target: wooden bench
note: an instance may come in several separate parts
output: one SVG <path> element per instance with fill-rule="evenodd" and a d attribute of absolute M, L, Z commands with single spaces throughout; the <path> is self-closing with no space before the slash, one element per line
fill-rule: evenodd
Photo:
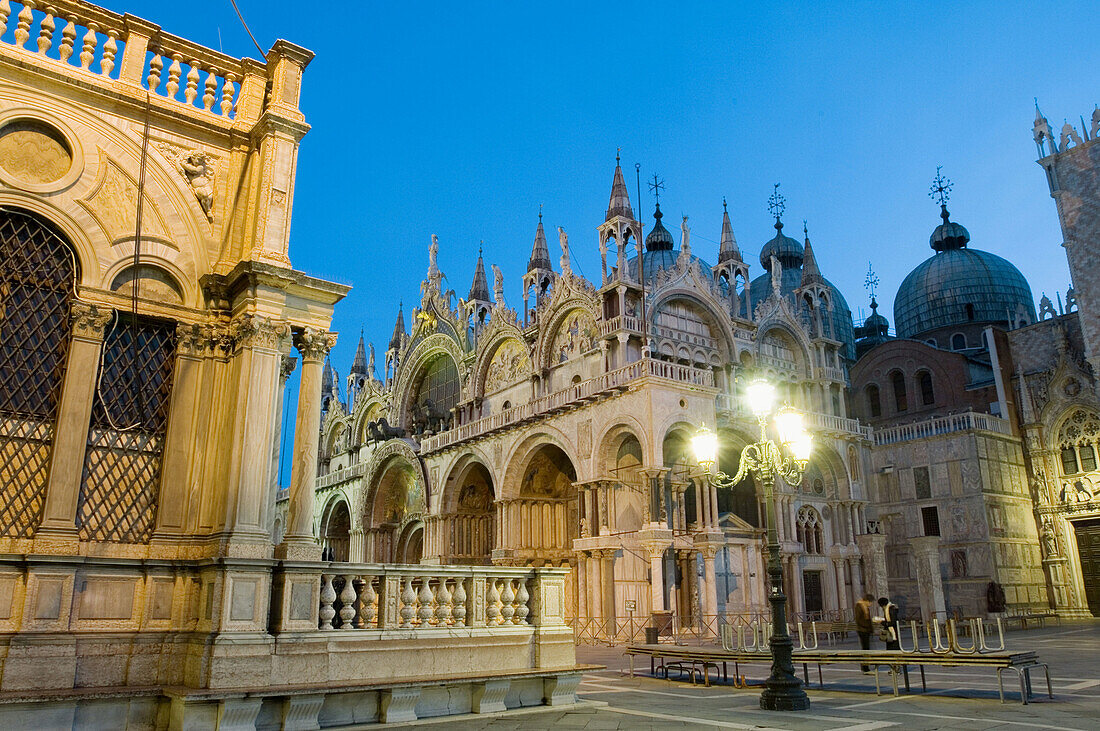
<path fill-rule="evenodd" d="M 947 667 L 988 667 L 996 670 L 1000 701 L 1004 703 L 1003 672 L 1008 669 L 1016 672 L 1019 679 L 1022 703 L 1029 703 L 1032 693 L 1030 671 L 1040 667 L 1046 675 L 1049 697 L 1053 698 L 1049 669 L 1045 663 L 1040 662 L 1035 652 L 1000 652 L 964 654 L 952 653 L 910 653 L 893 650 L 795 650 L 792 661 L 803 666 L 805 680 L 808 685 L 808 665 L 817 664 L 819 673 L 819 684 L 823 685 L 821 666 L 829 664 L 859 664 L 874 667 L 877 694 L 881 694 L 880 672 L 884 667 L 891 677 L 894 695 L 899 695 L 898 676 L 902 675 L 909 692 L 908 666 L 917 666 L 920 670 L 923 690 L 927 690 L 924 668 L 928 666 Z M 710 684 L 709 668 L 713 667 L 718 676 L 718 664 L 722 665 L 721 678 L 728 679 L 727 663 L 735 664 L 735 677 L 740 674 L 739 667 L 740 663 L 770 663 L 770 654 L 765 651 L 731 651 L 713 647 L 665 645 L 630 645 L 625 652 L 630 658 L 630 673 L 634 676 L 634 656 L 650 656 L 651 674 L 657 678 L 667 659 L 679 664 L 681 668 L 691 663 L 693 684 L 697 673 L 702 672 L 706 686 Z M 664 669 L 666 680 L 669 673 Z"/>

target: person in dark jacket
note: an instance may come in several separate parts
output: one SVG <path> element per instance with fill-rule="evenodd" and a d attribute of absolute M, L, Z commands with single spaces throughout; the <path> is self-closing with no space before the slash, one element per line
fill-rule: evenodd
<path fill-rule="evenodd" d="M 872 617 L 872 607 L 874 600 L 873 594 L 867 593 L 856 603 L 854 610 L 854 618 L 857 634 L 859 638 L 861 649 L 866 650 L 871 650 L 871 640 L 874 629 Z M 869 672 L 871 668 L 867 665 L 861 665 L 862 672 Z"/>
<path fill-rule="evenodd" d="M 891 650 L 900 650 L 900 634 L 898 616 L 899 608 L 886 597 L 879 597 L 878 603 L 883 613 L 881 631 L 880 629 L 882 639 L 886 642 L 886 649 Z"/>

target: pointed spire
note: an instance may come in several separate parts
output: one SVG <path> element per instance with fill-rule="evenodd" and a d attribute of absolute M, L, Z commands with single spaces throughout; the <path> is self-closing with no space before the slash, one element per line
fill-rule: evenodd
<path fill-rule="evenodd" d="M 718 259 L 720 264 L 728 261 L 741 262 L 742 258 L 735 238 L 732 229 L 731 223 L 728 214 L 726 199 L 723 197 L 723 218 Z"/>
<path fill-rule="evenodd" d="M 814 284 L 820 284 L 824 283 L 824 279 L 821 274 L 814 255 L 808 235 L 808 227 L 804 219 L 804 248 L 801 286 L 804 287 Z"/>
<path fill-rule="evenodd" d="M 325 364 L 322 376 L 322 393 L 330 393 L 335 386 L 336 380 L 335 371 L 331 364 L 330 358 L 326 354 Z"/>
<path fill-rule="evenodd" d="M 350 375 L 367 375 L 367 363 L 365 342 L 362 330 L 356 352 L 350 371 Z"/>
<path fill-rule="evenodd" d="M 405 327 L 403 313 L 403 302 L 399 304 L 399 309 L 392 338 L 388 346 L 390 350 L 398 350 L 401 346 L 401 342 L 405 335 Z"/>
<path fill-rule="evenodd" d="M 468 302 L 490 302 L 490 297 L 483 260 L 481 246 L 479 246 L 479 253 L 474 276 L 468 298 Z"/>
<path fill-rule="evenodd" d="M 539 217 L 532 249 L 531 256 L 528 263 L 527 271 L 529 272 L 537 269 L 552 270 L 552 263 L 550 258 L 542 220 L 542 207 L 540 203 Z"/>
<path fill-rule="evenodd" d="M 609 221 L 616 216 L 622 216 L 630 219 L 634 218 L 620 163 L 620 156 L 617 151 L 616 164 L 608 209 L 606 214 L 605 221 Z"/>

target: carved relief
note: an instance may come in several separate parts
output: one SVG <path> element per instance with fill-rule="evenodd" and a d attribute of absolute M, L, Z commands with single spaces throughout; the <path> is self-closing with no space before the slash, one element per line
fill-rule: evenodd
<path fill-rule="evenodd" d="M 254 314 L 248 313 L 235 318 L 229 325 L 229 334 L 238 347 L 256 347 L 274 349 L 288 349 L 291 332 L 289 324 L 284 321 L 274 321 L 269 318 Z M 335 343 L 335 336 L 327 333 L 332 337 Z"/>
<path fill-rule="evenodd" d="M 133 236 L 135 231 L 135 220 L 137 204 L 137 186 L 117 164 L 101 155 L 104 160 L 102 180 L 97 188 L 86 200 L 86 204 L 105 228 L 108 236 L 112 241 Z M 143 208 L 143 233 L 156 236 L 166 237 L 165 229 L 156 212 L 155 206 L 147 191 Z"/>
<path fill-rule="evenodd" d="M 198 150 L 190 150 L 165 142 L 156 145 L 162 154 L 185 179 L 190 186 L 199 204 L 209 221 L 213 221 L 213 211 L 215 188 L 215 175 L 214 156 L 206 152 Z"/>
<path fill-rule="evenodd" d="M 526 349 L 518 340 L 510 339 L 505 341 L 497 349 L 487 371 L 485 385 L 485 393 L 492 393 L 521 380 L 532 371 L 531 361 Z"/>
<path fill-rule="evenodd" d="M 295 339 L 294 344 L 302 355 L 303 361 L 308 360 L 321 361 L 336 343 L 337 335 L 331 332 L 321 330 L 311 327 L 306 327 Z"/>

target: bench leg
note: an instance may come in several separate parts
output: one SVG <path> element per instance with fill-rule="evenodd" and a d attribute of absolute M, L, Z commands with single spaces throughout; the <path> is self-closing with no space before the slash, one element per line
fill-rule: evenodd
<path fill-rule="evenodd" d="M 908 670 L 908 666 L 903 666 L 904 682 L 907 693 L 911 693 L 910 682 Z"/>
<path fill-rule="evenodd" d="M 1048 694 L 1049 698 L 1053 699 L 1054 698 L 1048 664 L 1041 664 L 1045 674 L 1048 687 Z"/>
<path fill-rule="evenodd" d="M 806 685 L 809 685 L 808 676 L 808 668 L 806 663 L 803 663 L 804 677 L 804 681 Z"/>
<path fill-rule="evenodd" d="M 927 691 L 926 683 L 925 670 L 924 665 L 919 665 L 921 677 L 922 687 L 922 693 Z"/>
<path fill-rule="evenodd" d="M 875 678 L 876 688 L 876 695 L 881 695 L 880 683 L 879 674 L 879 666 L 876 664 L 874 667 Z"/>
<path fill-rule="evenodd" d="M 996 672 L 998 683 L 998 688 L 1000 701 L 1003 705 L 1004 701 L 1003 682 L 1002 673 L 1005 668 L 997 668 Z"/>
<path fill-rule="evenodd" d="M 823 686 L 822 669 L 822 665 L 818 662 L 819 680 L 819 684 L 822 688 Z"/>

